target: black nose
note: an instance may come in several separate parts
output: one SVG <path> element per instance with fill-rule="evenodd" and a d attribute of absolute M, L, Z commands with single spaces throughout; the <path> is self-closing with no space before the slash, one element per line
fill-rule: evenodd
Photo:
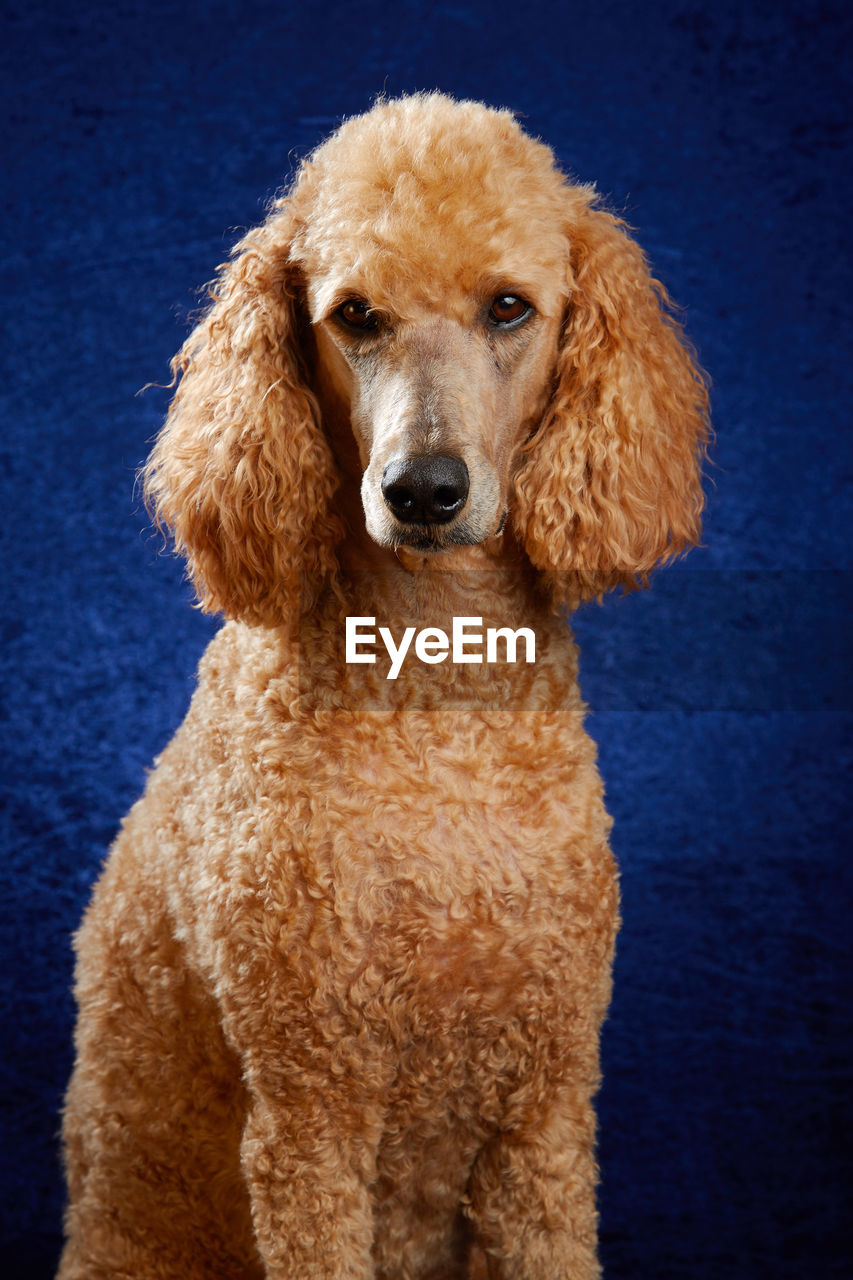
<path fill-rule="evenodd" d="M 457 458 L 441 455 L 418 455 L 392 460 L 384 471 L 381 487 L 385 502 L 396 518 L 406 524 L 442 524 L 451 521 L 464 505 L 469 491 L 469 475 L 465 463 Z"/>

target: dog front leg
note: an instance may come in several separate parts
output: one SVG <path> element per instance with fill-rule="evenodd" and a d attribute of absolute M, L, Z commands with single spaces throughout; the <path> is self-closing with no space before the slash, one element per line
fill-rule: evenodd
<path fill-rule="evenodd" d="M 296 1100 L 256 1091 L 245 1126 L 241 1154 L 245 1180 L 249 1191 L 256 1242 L 269 1280 L 372 1280 L 373 1217 L 368 1190 L 374 1156 L 347 1124 L 342 1100 L 331 1096 L 328 1089 L 308 1089 Z"/>
<path fill-rule="evenodd" d="M 595 1205 L 596 1167 L 594 1153 L 595 1119 L 588 1091 L 566 1089 L 545 1116 L 500 1133 L 480 1152 L 472 1172 L 467 1207 L 478 1241 L 486 1252 L 489 1280 L 595 1280 L 602 1275 L 597 1260 L 597 1217 Z"/>

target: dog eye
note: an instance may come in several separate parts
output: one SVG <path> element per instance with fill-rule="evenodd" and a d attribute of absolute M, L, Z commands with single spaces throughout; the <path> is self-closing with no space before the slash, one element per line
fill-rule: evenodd
<path fill-rule="evenodd" d="M 364 299 L 353 298 L 344 302 L 337 310 L 335 314 L 347 327 L 364 332 L 373 331 L 379 327 L 379 318 Z"/>
<path fill-rule="evenodd" d="M 494 297 L 489 312 L 489 318 L 494 325 L 505 327 L 515 324 L 531 313 L 533 309 L 525 300 L 517 295 L 509 294 L 504 294 Z"/>

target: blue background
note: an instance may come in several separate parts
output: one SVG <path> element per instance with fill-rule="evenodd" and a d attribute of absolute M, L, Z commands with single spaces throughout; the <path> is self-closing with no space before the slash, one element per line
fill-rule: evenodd
<path fill-rule="evenodd" d="M 586 607 L 577 618 L 584 686 L 608 791 L 625 897 L 614 1006 L 604 1036 L 605 1086 L 601 1096 L 602 1252 L 608 1280 L 748 1280 L 848 1276 L 850 990 L 850 552 L 850 21 L 836 3 L 486 3 L 229 3 L 35 3 L 5 5 L 2 403 L 3 900 L 0 1257 L 6 1275 L 50 1277 L 58 1250 L 62 1194 L 56 1137 L 61 1096 L 71 1063 L 70 937 L 119 820 L 143 786 L 145 770 L 184 714 L 198 658 L 216 623 L 192 611 L 179 564 L 160 554 L 134 490 L 134 474 L 166 409 L 162 383 L 199 300 L 196 292 L 303 155 L 345 115 L 366 109 L 373 95 L 433 87 L 517 109 L 529 131 L 552 143 L 564 168 L 597 186 L 630 221 L 676 299 L 713 382 L 715 431 L 704 547 L 642 595 Z"/>

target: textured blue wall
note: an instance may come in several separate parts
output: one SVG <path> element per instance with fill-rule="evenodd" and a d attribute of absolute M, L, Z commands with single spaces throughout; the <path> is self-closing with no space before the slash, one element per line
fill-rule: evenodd
<path fill-rule="evenodd" d="M 344 115 L 365 109 L 374 94 L 433 87 L 515 108 L 576 176 L 595 183 L 630 221 L 676 299 L 713 382 L 716 435 L 704 548 L 642 595 L 584 609 L 576 622 L 623 874 L 624 914 L 601 1100 L 602 1248 L 609 1280 L 799 1280 L 850 1275 L 844 1256 L 850 1040 L 849 970 L 851 697 L 847 667 L 850 584 L 850 21 L 835 3 L 490 3 L 289 3 L 33 3 L 5 5 L 2 377 L 3 758 L 3 1029 L 0 1248 L 5 1274 L 42 1280 L 56 1263 L 62 1196 L 55 1132 L 71 1054 L 70 937 L 117 824 L 186 708 L 197 659 L 215 624 L 191 611 L 177 564 L 162 556 L 134 497 L 134 473 L 166 407 L 162 383 L 204 282 L 304 153 Z"/>

